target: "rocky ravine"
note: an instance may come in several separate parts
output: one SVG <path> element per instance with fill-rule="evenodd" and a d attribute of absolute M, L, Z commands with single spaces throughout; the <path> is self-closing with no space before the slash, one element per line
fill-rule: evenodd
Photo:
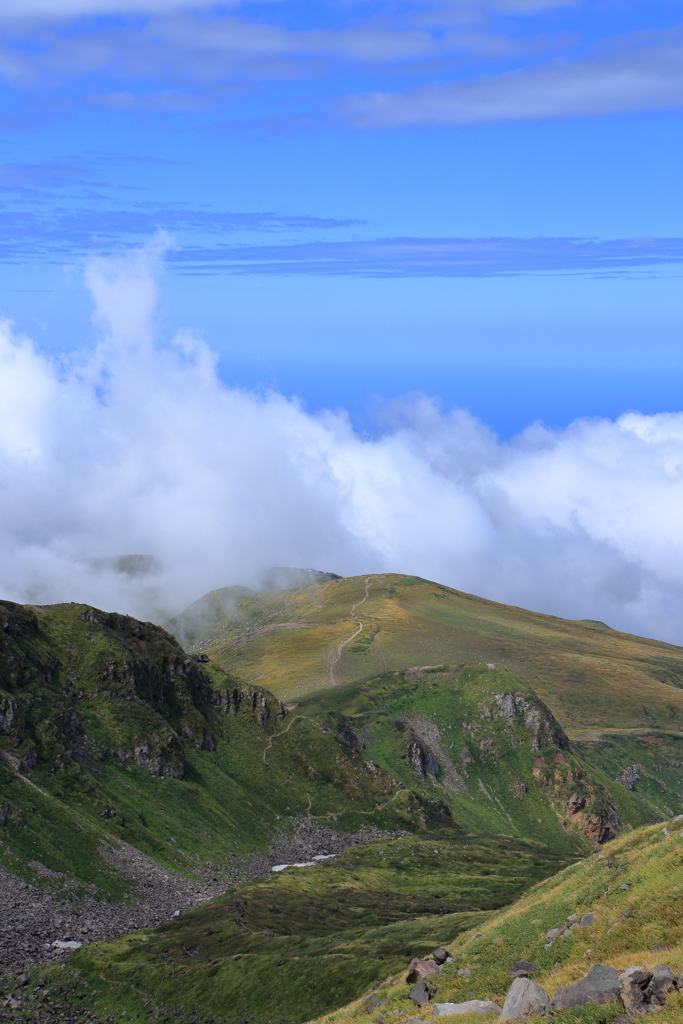
<path fill-rule="evenodd" d="M 389 837 L 374 826 L 367 827 L 354 834 L 336 832 L 310 818 L 297 818 L 292 837 L 277 834 L 267 851 L 244 859 L 231 854 L 232 863 L 206 863 L 195 878 L 188 878 L 161 866 L 141 852 L 125 843 L 103 847 L 101 853 L 130 884 L 125 903 L 112 903 L 96 898 L 96 889 L 83 896 L 84 885 L 34 862 L 34 884 L 28 883 L 0 868 L 0 1019 L 28 1019 L 32 1021 L 84 1020 L 58 1002 L 50 1011 L 45 1005 L 39 1014 L 34 998 L 30 1004 L 22 994 L 26 969 L 66 959 L 77 944 L 97 942 L 160 924 L 234 888 L 251 878 L 268 875 L 277 864 L 309 861 L 315 856 L 341 853 L 345 849 Z"/>

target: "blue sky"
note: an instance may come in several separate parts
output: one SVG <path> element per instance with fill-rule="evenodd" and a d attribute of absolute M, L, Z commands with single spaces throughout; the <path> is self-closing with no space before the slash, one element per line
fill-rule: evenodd
<path fill-rule="evenodd" d="M 367 2 L 176 3 L 169 0 L 5 0 L 0 6 L 2 147 L 0 173 L 0 310 L 47 351 L 69 352 L 96 339 L 81 269 L 88 254 L 139 244 L 163 230 L 169 237 L 157 324 L 162 338 L 185 326 L 200 332 L 217 353 L 225 382 L 300 396 L 308 409 L 343 406 L 361 428 L 373 430 L 385 401 L 416 390 L 470 410 L 505 437 L 538 420 L 561 427 L 579 416 L 680 410 L 683 381 L 681 275 L 683 232 L 681 107 L 683 103 L 683 4 L 677 0 L 573 2 L 550 0 Z"/>

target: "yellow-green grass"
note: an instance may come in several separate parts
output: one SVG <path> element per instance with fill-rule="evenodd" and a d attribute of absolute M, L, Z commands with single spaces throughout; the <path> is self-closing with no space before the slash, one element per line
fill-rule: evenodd
<path fill-rule="evenodd" d="M 510 984 L 508 969 L 513 960 L 529 959 L 540 968 L 533 978 L 553 997 L 557 989 L 585 976 L 593 964 L 605 964 L 621 970 L 636 964 L 648 969 L 660 963 L 669 966 L 677 977 L 683 968 L 683 822 L 674 821 L 643 828 L 612 842 L 600 853 L 568 867 L 526 892 L 518 901 L 467 932 L 455 935 L 447 945 L 456 962 L 440 974 L 438 1001 L 460 1002 L 470 998 L 490 999 L 501 1005 Z M 403 972 L 385 980 L 376 995 L 387 1000 L 381 1011 L 385 1019 L 433 1018 L 433 1009 L 427 1006 L 417 1012 L 409 998 L 409 989 Z M 367 1010 L 368 993 L 340 1011 L 319 1019 L 327 1024 L 369 1024 L 378 1014 Z M 592 926 L 576 929 L 570 938 L 546 948 L 546 932 L 576 912 L 579 918 L 591 910 L 596 915 Z M 564 1021 L 598 1022 L 611 1020 L 622 1007 L 614 1005 L 583 1007 L 557 1016 Z M 657 1015 L 658 1021 L 680 1021 L 683 999 L 673 992 L 668 1007 Z M 473 969 L 469 978 L 460 978 L 456 972 L 465 965 Z M 478 1015 L 466 1015 L 466 1021 L 482 1020 Z M 427 956 L 431 951 L 426 943 L 420 952 Z"/>
<path fill-rule="evenodd" d="M 184 614 L 169 624 L 188 643 L 208 651 L 219 664 L 248 680 L 257 680 L 282 699 L 294 702 L 304 694 L 339 683 L 359 681 L 392 669 L 466 661 L 501 662 L 527 679 L 566 729 L 586 734 L 585 730 L 656 728 L 683 730 L 683 649 L 659 641 L 637 637 L 587 622 L 576 622 L 493 602 L 415 577 L 385 574 L 353 577 L 295 591 L 262 595 L 240 591 L 221 618 L 218 590 L 203 623 L 183 635 Z M 293 628 L 273 629 L 286 623 L 298 623 Z"/>

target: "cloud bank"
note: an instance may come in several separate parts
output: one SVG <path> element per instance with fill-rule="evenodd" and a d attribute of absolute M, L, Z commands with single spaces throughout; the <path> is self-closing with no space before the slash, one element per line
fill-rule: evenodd
<path fill-rule="evenodd" d="M 154 340 L 155 269 L 162 252 L 152 245 L 127 256 L 93 260 L 86 271 L 102 335 L 98 347 L 57 364 L 5 323 L 0 334 L 0 535 L 0 597 L 25 602 L 83 601 L 161 621 L 210 589 L 232 583 L 255 584 L 272 565 L 310 566 L 346 575 L 386 571 L 418 574 L 486 597 L 572 618 L 596 618 L 634 632 L 683 643 L 683 414 L 625 415 L 617 420 L 578 421 L 558 433 L 534 425 L 512 442 L 502 444 L 485 426 L 459 409 L 443 413 L 427 398 L 410 399 L 392 406 L 384 434 L 373 439 L 357 435 L 343 412 L 310 416 L 294 401 L 274 393 L 259 395 L 227 387 L 218 377 L 214 355 L 198 340 L 182 332 L 164 347 Z"/>

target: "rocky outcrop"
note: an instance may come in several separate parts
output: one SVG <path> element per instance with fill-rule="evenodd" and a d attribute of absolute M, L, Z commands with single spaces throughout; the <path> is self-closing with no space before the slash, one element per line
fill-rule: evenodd
<path fill-rule="evenodd" d="M 406 747 L 406 753 L 404 756 L 406 763 L 422 777 L 426 777 L 428 774 L 436 778 L 440 775 L 440 769 L 438 761 L 432 752 L 424 747 L 416 738 L 412 737 L 408 741 Z"/>
<path fill-rule="evenodd" d="M 134 759 L 136 764 L 144 768 L 156 777 L 184 778 L 186 769 L 181 745 L 177 737 L 171 733 L 163 737 L 156 733 L 143 740 L 136 740 L 134 747 Z"/>
<path fill-rule="evenodd" d="M 243 686 L 212 693 L 212 704 L 220 713 L 235 716 L 240 713 L 247 713 L 253 715 L 261 727 L 271 721 L 280 721 L 284 719 L 288 712 L 285 704 L 279 701 L 267 691 L 260 688 L 251 688 Z"/>
<path fill-rule="evenodd" d="M 480 753 L 497 760 L 505 754 L 510 747 L 528 746 L 531 753 L 536 753 L 544 747 L 553 746 L 561 750 L 569 750 L 568 737 L 549 709 L 534 693 L 508 692 L 491 692 L 478 702 L 476 715 L 466 718 L 463 723 L 463 727 L 472 744 L 476 745 Z"/>
<path fill-rule="evenodd" d="M 626 768 L 616 780 L 619 784 L 620 783 L 630 790 L 634 790 L 635 783 L 641 779 L 643 771 L 643 766 L 637 763 Z"/>

